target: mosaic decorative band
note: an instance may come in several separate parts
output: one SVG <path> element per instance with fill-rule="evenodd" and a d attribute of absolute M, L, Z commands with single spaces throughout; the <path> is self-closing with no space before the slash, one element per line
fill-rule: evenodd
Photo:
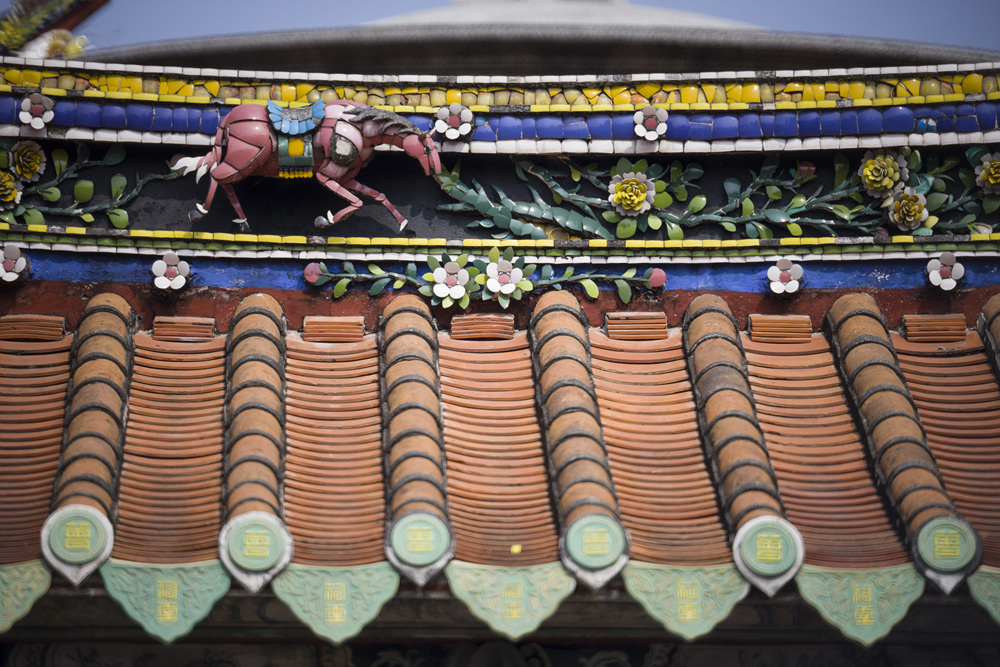
<path fill-rule="evenodd" d="M 592 152 L 615 153 L 643 141 L 643 152 L 689 152 L 718 150 L 825 149 L 875 148 L 884 145 L 937 145 L 1000 140 L 1000 136 L 978 134 L 999 132 L 996 62 L 972 66 L 943 66 L 933 73 L 887 68 L 767 72 L 608 78 L 591 82 L 537 77 L 458 77 L 453 80 L 417 76 L 415 81 L 400 81 L 398 77 L 365 77 L 365 84 L 346 76 L 108 65 L 68 68 L 69 63 L 12 58 L 2 61 L 0 92 L 0 130 L 0 136 L 55 136 L 83 140 L 209 145 L 221 121 L 236 105 L 275 102 L 291 106 L 348 99 L 402 114 L 422 131 L 437 128 L 443 152 L 520 153 Z M 900 136 L 899 141 L 874 139 L 883 134 Z"/>

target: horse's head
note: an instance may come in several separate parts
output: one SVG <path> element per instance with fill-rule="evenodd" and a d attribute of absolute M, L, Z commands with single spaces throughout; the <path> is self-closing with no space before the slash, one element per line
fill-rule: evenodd
<path fill-rule="evenodd" d="M 438 174 L 441 170 L 441 164 L 439 155 L 436 146 L 430 133 L 422 133 L 420 134 L 410 134 L 406 136 L 403 142 L 403 149 L 410 155 L 418 160 L 423 167 L 427 175 Z"/>

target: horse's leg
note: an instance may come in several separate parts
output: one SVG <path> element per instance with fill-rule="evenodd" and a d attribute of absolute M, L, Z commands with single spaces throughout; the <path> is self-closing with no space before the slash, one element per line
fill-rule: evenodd
<path fill-rule="evenodd" d="M 342 184 L 326 175 L 321 172 L 317 172 L 316 177 L 323 185 L 336 194 L 347 200 L 350 203 L 331 217 L 325 218 L 321 216 L 316 219 L 315 223 L 317 227 L 325 227 L 335 223 L 347 217 L 360 208 L 363 203 L 361 199 L 351 192 Z"/>
<path fill-rule="evenodd" d="M 218 183 L 214 178 L 210 178 L 210 183 L 204 204 L 196 203 L 196 211 L 190 211 L 188 214 L 189 221 L 195 221 L 200 219 L 207 214 L 210 208 L 217 189 Z"/>
<path fill-rule="evenodd" d="M 239 231 L 244 232 L 249 232 L 249 226 L 247 223 L 247 219 L 233 187 L 229 184 L 223 182 L 222 188 L 231 204 L 238 217 L 232 221 L 238 225 Z"/>
<path fill-rule="evenodd" d="M 342 184 L 344 187 L 360 194 L 371 198 L 375 201 L 381 203 L 390 212 L 400 225 L 400 230 L 404 229 L 407 223 L 407 219 L 402 216 L 384 194 L 369 187 L 359 183 L 356 180 L 352 179 Z"/>

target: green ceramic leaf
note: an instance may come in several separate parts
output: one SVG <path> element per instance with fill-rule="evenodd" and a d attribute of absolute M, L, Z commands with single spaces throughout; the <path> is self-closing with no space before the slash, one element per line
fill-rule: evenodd
<path fill-rule="evenodd" d="M 672 193 L 673 191 L 674 196 L 677 201 L 683 202 L 687 201 L 688 196 L 688 192 L 685 186 L 675 186 L 671 188 Z"/>
<path fill-rule="evenodd" d="M 781 190 L 777 186 L 769 185 L 766 188 L 766 193 L 769 198 L 773 200 L 780 200 L 782 196 Z"/>
<path fill-rule="evenodd" d="M 666 189 L 667 185 L 666 181 L 659 180 L 655 182 L 654 189 L 656 193 L 662 192 Z"/>
<path fill-rule="evenodd" d="M 755 209 L 753 202 L 749 198 L 743 199 L 741 210 L 742 216 L 748 216 L 752 215 Z"/>
<path fill-rule="evenodd" d="M 840 204 L 836 204 L 832 206 L 832 210 L 834 214 L 841 218 L 845 220 L 850 220 L 852 215 L 850 210 L 844 205 Z"/>
<path fill-rule="evenodd" d="M 936 211 L 947 202 L 949 198 L 948 195 L 940 192 L 932 192 L 927 197 L 927 202 L 926 206 L 928 211 Z"/>
<path fill-rule="evenodd" d="M 375 264 L 369 264 L 368 267 L 370 273 L 374 275 L 384 275 L 386 272 Z"/>
<path fill-rule="evenodd" d="M 125 188 L 127 185 L 127 180 L 125 176 L 121 174 L 115 174 L 111 179 L 111 198 L 117 200 L 124 192 Z"/>
<path fill-rule="evenodd" d="M 632 163 L 628 160 L 622 156 L 614 168 L 616 175 L 622 175 L 628 172 L 634 171 Z"/>
<path fill-rule="evenodd" d="M 982 146 L 975 146 L 967 150 L 965 154 L 970 165 L 977 167 L 981 165 L 981 157 L 986 154 L 986 148 Z"/>
<path fill-rule="evenodd" d="M 938 177 L 933 180 L 932 189 L 937 192 L 943 192 L 946 188 L 946 184 L 943 178 Z"/>
<path fill-rule="evenodd" d="M 584 289 L 588 297 L 592 299 L 597 299 L 599 294 L 598 287 L 594 281 L 590 279 L 583 279 L 578 282 Z"/>
<path fill-rule="evenodd" d="M 665 192 L 661 192 L 654 197 L 653 205 L 657 208 L 665 208 L 670 206 L 673 202 L 673 198 L 669 193 Z"/>
<path fill-rule="evenodd" d="M 806 197 L 803 195 L 796 195 L 789 204 L 789 209 L 801 208 L 805 205 L 806 201 Z"/>
<path fill-rule="evenodd" d="M 703 167 L 697 163 L 691 163 L 684 168 L 683 176 L 686 181 L 691 181 L 700 178 L 704 173 Z"/>
<path fill-rule="evenodd" d="M 919 151 L 914 149 L 910 154 L 907 161 L 907 165 L 908 169 L 913 170 L 918 169 L 921 163 L 921 155 Z"/>
<path fill-rule="evenodd" d="M 77 162 L 85 162 L 89 159 L 90 155 L 90 149 L 89 144 L 81 143 L 77 145 Z"/>
<path fill-rule="evenodd" d="M 630 302 L 632 295 L 632 290 L 628 283 L 624 280 L 615 280 L 614 282 L 617 288 L 618 296 L 622 303 L 626 305 Z"/>
<path fill-rule="evenodd" d="M 723 185 L 730 203 L 739 197 L 742 188 L 738 179 L 734 178 L 726 178 Z"/>
<path fill-rule="evenodd" d="M 0 220 L 1 220 L 10 224 L 15 224 L 16 221 L 12 212 L 10 211 L 4 211 L 0 213 Z"/>
<path fill-rule="evenodd" d="M 606 211 L 601 215 L 606 221 L 612 224 L 616 224 L 621 221 L 622 217 L 621 215 L 614 211 Z"/>
<path fill-rule="evenodd" d="M 707 198 L 703 195 L 698 195 L 690 199 L 688 206 L 688 210 L 694 213 L 701 211 L 705 206 L 707 202 Z"/>
<path fill-rule="evenodd" d="M 52 161 L 56 176 L 60 176 L 65 170 L 68 160 L 68 155 L 66 151 L 62 149 L 57 149 L 52 152 Z"/>
<path fill-rule="evenodd" d="M 548 280 L 552 278 L 553 272 L 553 268 L 551 264 L 547 264 L 542 267 L 541 274 L 541 280 Z"/>
<path fill-rule="evenodd" d="M 352 262 L 348 261 L 345 261 L 342 266 L 344 272 L 352 275 L 356 275 L 356 270 Z"/>
<path fill-rule="evenodd" d="M 765 209 L 763 214 L 767 220 L 773 223 L 785 223 L 791 220 L 790 216 L 784 211 L 777 209 Z"/>
<path fill-rule="evenodd" d="M 54 187 L 49 187 L 43 189 L 39 191 L 39 194 L 45 199 L 50 202 L 54 202 L 58 201 L 61 197 L 62 193 L 58 188 Z"/>
<path fill-rule="evenodd" d="M 88 223 L 92 223 L 95 219 L 93 215 L 88 213 L 80 216 L 81 221 Z"/>
<path fill-rule="evenodd" d="M 93 196 L 94 186 L 92 181 L 86 180 L 78 180 L 74 186 L 74 197 L 77 202 L 84 203 L 90 200 Z"/>
<path fill-rule="evenodd" d="M 679 161 L 676 160 L 671 163 L 670 170 L 670 178 L 671 182 L 677 181 L 682 177 L 683 173 L 683 167 Z"/>
<path fill-rule="evenodd" d="M 490 262 L 495 263 L 499 261 L 500 257 L 500 250 L 498 246 L 493 246 L 490 250 L 488 254 L 488 259 L 489 257 Z"/>
<path fill-rule="evenodd" d="M 975 184 L 975 175 L 972 169 L 964 168 L 959 171 L 959 178 L 963 184 L 967 188 L 972 188 Z"/>
<path fill-rule="evenodd" d="M 45 220 L 43 214 L 35 209 L 31 208 L 24 211 L 23 218 L 26 225 L 37 225 L 44 224 Z"/>
<path fill-rule="evenodd" d="M 654 230 L 658 230 L 662 225 L 662 219 L 655 215 L 651 214 L 647 217 L 647 222 L 649 229 Z"/>
<path fill-rule="evenodd" d="M 835 174 L 834 179 L 834 187 L 836 188 L 841 186 L 848 178 L 850 167 L 850 162 L 846 155 L 842 153 L 837 153 L 834 157 Z"/>
<path fill-rule="evenodd" d="M 736 230 L 736 226 L 734 223 L 730 222 L 723 222 L 721 223 L 720 223 L 723 228 L 730 232 L 735 232 Z"/>
<path fill-rule="evenodd" d="M 121 209 L 115 209 L 108 210 L 107 214 L 111 223 L 115 228 L 122 229 L 128 226 L 129 221 L 129 217 L 127 212 Z"/>
<path fill-rule="evenodd" d="M 637 272 L 637 268 L 633 267 L 625 271 L 622 275 L 623 278 L 630 278 L 635 276 Z"/>
<path fill-rule="evenodd" d="M 986 214 L 990 214 L 1000 208 L 1000 196 L 994 195 L 987 195 L 983 200 L 982 204 L 984 213 Z"/>
<path fill-rule="evenodd" d="M 793 236 L 802 236 L 802 228 L 797 223 L 791 222 L 786 226 L 789 233 Z"/>
<path fill-rule="evenodd" d="M 760 178 L 768 178 L 774 174 L 780 164 L 780 159 L 777 155 L 771 154 L 764 159 L 760 169 Z"/>
<path fill-rule="evenodd" d="M 678 225 L 670 221 L 665 221 L 668 237 L 671 240 L 683 240 L 683 229 Z M 735 225 L 734 228 L 735 231 Z"/>
<path fill-rule="evenodd" d="M 648 161 L 644 158 L 637 161 L 639 162 L 634 163 L 632 171 L 639 172 L 645 172 L 649 166 Z"/>
<path fill-rule="evenodd" d="M 418 288 L 418 292 L 422 295 L 426 297 L 433 297 L 433 290 L 432 286 L 428 285 L 423 285 Z"/>
<path fill-rule="evenodd" d="M 617 238 L 622 239 L 630 238 L 635 235 L 637 227 L 637 222 L 635 218 L 630 217 L 626 218 L 619 222 L 616 228 L 616 234 Z"/>
<path fill-rule="evenodd" d="M 103 160 L 103 164 L 106 166 L 114 166 L 119 164 L 124 161 L 126 154 L 125 147 L 121 144 L 115 143 L 110 146 Z"/>
<path fill-rule="evenodd" d="M 506 309 L 509 305 L 510 301 L 509 295 L 503 294 L 499 294 L 497 297 L 497 301 L 502 308 Z"/>

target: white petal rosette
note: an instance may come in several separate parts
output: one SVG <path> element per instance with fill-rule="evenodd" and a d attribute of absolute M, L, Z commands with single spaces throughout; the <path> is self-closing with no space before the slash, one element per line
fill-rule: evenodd
<path fill-rule="evenodd" d="M 652 106 L 646 106 L 642 110 L 635 112 L 633 117 L 635 124 L 634 130 L 638 138 L 650 141 L 655 141 L 664 136 L 667 128 L 668 113 L 666 109 L 659 108 Z"/>
<path fill-rule="evenodd" d="M 804 272 L 801 266 L 786 258 L 783 258 L 777 261 L 775 265 L 770 267 L 767 272 L 767 277 L 769 281 L 771 291 L 776 294 L 790 294 L 796 292 L 800 288 L 802 279 Z"/>
<path fill-rule="evenodd" d="M 437 133 L 442 135 L 449 140 L 457 140 L 471 136 L 474 118 L 473 114 L 469 108 L 459 103 L 453 103 L 448 106 L 439 108 L 437 112 L 434 127 Z"/>
<path fill-rule="evenodd" d="M 513 266 L 511 262 L 505 259 L 502 259 L 495 263 L 491 262 L 486 269 L 487 277 L 486 286 L 488 290 L 494 293 L 505 294 L 511 294 L 517 289 L 517 285 L 523 278 L 523 270 Z"/>
<path fill-rule="evenodd" d="M 0 262 L 0 281 L 11 283 L 18 280 L 24 276 L 27 268 L 27 260 L 21 253 L 17 245 L 11 243 L 4 246 L 2 258 Z"/>
<path fill-rule="evenodd" d="M 171 251 L 164 254 L 163 258 L 156 260 L 152 266 L 152 272 L 154 276 L 154 286 L 161 290 L 170 291 L 180 290 L 189 283 L 190 269 L 188 262 L 180 260 L 176 253 Z"/>
<path fill-rule="evenodd" d="M 451 297 L 455 301 L 460 300 L 466 293 L 466 285 L 470 279 L 469 271 L 461 267 L 457 262 L 452 261 L 446 263 L 433 271 L 433 294 L 439 298 Z"/>
<path fill-rule="evenodd" d="M 20 107 L 19 119 L 22 124 L 30 125 L 33 129 L 40 130 L 54 118 L 53 103 L 52 99 L 39 93 L 33 93 L 22 100 Z"/>
<path fill-rule="evenodd" d="M 944 291 L 950 291 L 956 288 L 959 280 L 964 276 L 965 270 L 963 265 L 958 262 L 954 254 L 950 252 L 943 252 L 939 258 L 929 260 L 926 269 L 930 283 Z"/>

